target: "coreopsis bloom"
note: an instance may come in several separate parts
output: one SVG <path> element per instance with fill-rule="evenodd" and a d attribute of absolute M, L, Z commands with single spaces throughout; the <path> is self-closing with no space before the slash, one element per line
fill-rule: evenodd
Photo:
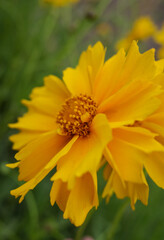
<path fill-rule="evenodd" d="M 102 196 L 109 198 L 113 192 L 120 198 L 127 196 L 131 199 L 132 208 L 138 199 L 147 205 L 148 193 L 148 185 L 143 170 L 145 169 L 158 186 L 164 187 L 164 120 L 164 97 L 163 90 L 164 84 L 163 61 L 154 61 L 154 49 L 140 55 L 136 41 L 134 40 L 127 55 L 123 49 L 110 59 L 104 62 L 105 50 L 100 42 L 89 48 L 81 55 L 78 66 L 74 69 L 68 67 L 63 73 L 63 81 L 52 75 L 45 78 L 43 87 L 34 88 L 30 96 L 30 101 L 23 100 L 23 104 L 28 107 L 28 111 L 24 116 L 19 118 L 17 123 L 10 124 L 10 127 L 20 129 L 19 133 L 9 138 L 14 143 L 13 148 L 19 151 L 15 156 L 18 162 L 7 165 L 12 168 L 19 167 L 19 180 L 24 180 L 25 184 L 10 192 L 16 197 L 20 197 L 20 203 L 29 190 L 33 189 L 50 171 L 54 174 L 51 178 L 52 184 L 50 199 L 52 206 L 55 202 L 63 212 L 64 218 L 68 218 L 77 226 L 82 224 L 91 208 L 98 206 L 97 171 L 105 165 L 104 175 L 107 183 Z"/>
<path fill-rule="evenodd" d="M 149 37 L 153 36 L 156 30 L 156 26 L 155 25 L 150 18 L 151 17 L 144 16 L 139 18 L 134 22 L 134 24 L 132 30 L 128 33 L 126 37 L 118 41 L 116 45 L 116 49 L 119 50 L 121 48 L 128 49 L 130 45 L 133 40 L 143 40 Z"/>
<path fill-rule="evenodd" d="M 134 23 L 133 28 L 131 32 L 132 35 L 139 40 L 140 39 L 144 39 L 152 36 L 156 30 L 156 26 L 155 25 L 152 21 L 150 17 L 145 16 L 138 18 Z"/>
<path fill-rule="evenodd" d="M 46 3 L 47 3 L 57 6 L 64 6 L 71 3 L 75 3 L 79 1 L 80 0 L 42 0 Z"/>

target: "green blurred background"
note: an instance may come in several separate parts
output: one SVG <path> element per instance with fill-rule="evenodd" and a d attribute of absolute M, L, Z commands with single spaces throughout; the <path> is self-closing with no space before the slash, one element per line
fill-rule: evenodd
<path fill-rule="evenodd" d="M 11 170 L 5 167 L 6 163 L 13 162 L 15 153 L 11 150 L 12 146 L 8 139 L 8 137 L 15 132 L 9 129 L 7 124 L 11 122 L 15 122 L 18 116 L 22 115 L 26 110 L 20 103 L 21 98 L 27 98 L 32 88 L 43 84 L 43 77 L 49 74 L 54 74 L 62 78 L 62 70 L 67 67 L 73 67 L 77 65 L 80 54 L 89 44 L 93 44 L 99 40 L 107 47 L 107 57 L 112 56 L 115 52 L 114 46 L 116 41 L 123 37 L 130 30 L 135 19 L 144 15 L 149 15 L 159 27 L 164 21 L 164 0 L 82 0 L 79 4 L 62 8 L 54 8 L 45 6 L 37 0 L 0 0 L 0 240 L 36 240 L 49 240 L 53 239 L 60 240 L 68 238 L 79 239 L 81 234 L 91 236 L 96 240 L 117 239 L 125 240 L 129 239 L 138 240 L 164 240 L 164 194 L 149 178 L 150 188 L 149 204 L 146 208 L 139 201 L 136 205 L 136 210 L 133 212 L 129 206 L 125 208 L 126 200 L 118 200 L 114 195 L 106 206 L 104 199 L 102 200 L 98 210 L 92 213 L 92 217 L 88 218 L 87 225 L 79 229 L 75 228 L 68 220 L 63 220 L 62 213 L 57 206 L 51 207 L 49 200 L 49 195 L 51 184 L 49 180 L 50 175 L 42 182 L 33 191 L 28 193 L 23 203 L 19 205 L 18 200 L 9 195 L 10 190 L 18 186 L 17 176 L 18 174 L 17 170 Z M 159 48 L 151 39 L 140 44 L 141 51 L 146 50 L 151 47 Z M 100 180 L 99 185 L 100 192 L 105 183 Z M 99 174 L 101 179 L 101 171 Z"/>

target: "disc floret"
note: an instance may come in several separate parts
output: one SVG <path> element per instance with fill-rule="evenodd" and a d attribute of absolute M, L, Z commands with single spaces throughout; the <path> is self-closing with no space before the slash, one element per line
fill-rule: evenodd
<path fill-rule="evenodd" d="M 92 97 L 85 94 L 81 94 L 78 96 L 74 96 L 66 100 L 62 107 L 61 111 L 58 113 L 56 121 L 59 126 L 59 131 L 61 135 L 65 135 L 72 136 L 72 135 L 87 136 L 90 132 L 90 126 L 95 115 L 97 110 L 97 106 Z"/>

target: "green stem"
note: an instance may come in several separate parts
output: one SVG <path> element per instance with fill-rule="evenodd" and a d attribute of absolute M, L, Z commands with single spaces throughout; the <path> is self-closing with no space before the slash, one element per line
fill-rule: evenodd
<path fill-rule="evenodd" d="M 95 211 L 93 208 L 88 215 L 85 221 L 82 226 L 79 227 L 76 234 L 75 239 L 76 240 L 81 240 L 86 229 L 93 215 L 93 214 Z"/>
<path fill-rule="evenodd" d="M 106 240 L 113 240 L 115 235 L 118 230 L 121 219 L 122 218 L 124 213 L 126 209 L 129 204 L 129 200 L 127 201 L 126 201 L 123 205 L 118 211 L 116 215 L 112 224 L 112 227 L 108 229 L 107 228 Z"/>
<path fill-rule="evenodd" d="M 32 232 L 36 230 L 37 228 L 38 230 L 39 224 L 39 218 L 37 206 L 35 199 L 32 192 L 29 192 L 29 193 L 26 197 L 25 199 L 27 204 L 27 209 L 28 207 L 30 222 L 29 220 L 30 224 L 31 230 L 33 230 Z"/>

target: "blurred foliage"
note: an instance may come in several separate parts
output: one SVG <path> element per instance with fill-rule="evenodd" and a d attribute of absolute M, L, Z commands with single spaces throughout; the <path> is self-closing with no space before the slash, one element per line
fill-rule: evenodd
<path fill-rule="evenodd" d="M 83 0 L 79 4 L 63 8 L 56 9 L 44 5 L 35 0 L 21 1 L 23 0 L 0 0 L 0 7 L 0 95 L 0 190 L 0 240 L 18 240 L 22 239 L 26 240 L 49 240 L 53 239 L 60 240 L 77 236 L 76 239 L 82 234 L 92 236 L 95 240 L 113 239 L 154 240 L 163 239 L 164 233 L 163 223 L 164 209 L 164 195 L 162 191 L 150 181 L 150 194 L 148 207 L 143 206 L 141 203 L 137 203 L 134 213 L 126 204 L 126 200 L 118 200 L 114 195 L 106 206 L 104 200 L 102 200 L 98 210 L 94 212 L 88 218 L 87 224 L 78 231 L 81 232 L 76 235 L 77 230 L 69 221 L 62 219 L 62 214 L 56 206 L 52 208 L 49 201 L 49 193 L 51 186 L 48 177 L 36 187 L 36 189 L 28 194 L 21 205 L 9 193 L 10 190 L 18 186 L 17 175 L 17 170 L 12 171 L 4 166 L 8 162 L 12 162 L 14 157 L 14 153 L 11 149 L 11 143 L 9 143 L 8 138 L 14 131 L 8 129 L 7 124 L 10 122 L 15 122 L 18 116 L 22 115 L 26 110 L 20 103 L 21 98 L 27 98 L 30 92 L 33 87 L 42 85 L 44 76 L 52 73 L 62 78 L 62 70 L 67 67 L 72 66 L 76 66 L 80 53 L 90 44 L 92 44 L 99 40 L 108 48 L 107 55 L 108 57 L 114 54 L 114 46 L 116 41 L 125 36 L 131 27 L 134 20 L 140 16 L 145 15 L 150 15 L 159 26 L 164 19 L 163 13 L 164 5 L 163 0 L 133 0 L 129 1 L 125 0 Z M 159 47 L 151 41 L 150 42 L 141 44 L 141 49 L 147 49 L 151 47 Z M 100 179 L 99 186 L 99 190 L 103 189 L 104 183 Z"/>

